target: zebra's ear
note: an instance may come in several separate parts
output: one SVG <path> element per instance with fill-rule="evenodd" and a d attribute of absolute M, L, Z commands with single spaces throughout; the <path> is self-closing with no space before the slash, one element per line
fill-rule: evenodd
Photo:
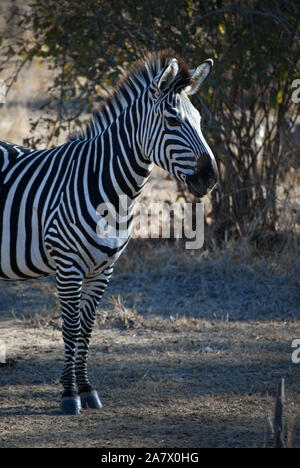
<path fill-rule="evenodd" d="M 167 89 L 178 73 L 179 67 L 177 60 L 175 58 L 171 59 L 168 65 L 164 70 L 158 80 L 157 86 L 160 91 L 163 92 Z"/>
<path fill-rule="evenodd" d="M 186 87 L 185 90 L 186 94 L 191 95 L 195 94 L 198 90 L 202 84 L 205 79 L 207 78 L 211 71 L 213 66 L 213 60 L 211 59 L 207 59 L 199 66 L 194 70 L 192 72 L 192 84 Z"/>

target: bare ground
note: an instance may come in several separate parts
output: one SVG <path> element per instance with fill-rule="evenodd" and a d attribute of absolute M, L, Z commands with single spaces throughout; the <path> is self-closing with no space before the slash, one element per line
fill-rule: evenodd
<path fill-rule="evenodd" d="M 252 262 L 234 248 L 217 256 L 193 255 L 174 245 L 133 242 L 120 260 L 99 311 L 93 337 L 89 361 L 90 374 L 99 392 L 104 408 L 99 411 L 85 410 L 78 416 L 60 415 L 59 405 L 61 386 L 59 382 L 63 361 L 63 350 L 58 309 L 54 294 L 55 287 L 53 278 L 37 281 L 17 283 L 0 283 L 0 335 L 6 346 L 6 364 L 0 367 L 0 447 L 260 447 L 273 444 L 268 416 L 273 414 L 276 389 L 281 377 L 285 377 L 287 398 L 285 406 L 285 421 L 293 435 L 293 445 L 300 447 L 300 407 L 299 366 L 291 362 L 292 340 L 300 337 L 299 276 L 275 273 L 263 260 Z"/>

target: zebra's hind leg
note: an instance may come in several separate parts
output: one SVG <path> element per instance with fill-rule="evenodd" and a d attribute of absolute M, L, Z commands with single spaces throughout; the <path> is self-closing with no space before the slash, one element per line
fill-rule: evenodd
<path fill-rule="evenodd" d="M 61 381 L 64 387 L 61 402 L 61 407 L 63 414 L 79 414 L 81 409 L 81 401 L 76 389 L 75 366 L 75 356 L 80 330 L 80 304 L 81 298 L 82 276 L 81 272 L 74 268 L 66 269 L 65 264 L 64 267 L 58 268 L 56 273 L 57 287 L 61 308 L 62 324 L 62 332 L 65 349 L 65 361 Z"/>
<path fill-rule="evenodd" d="M 100 300 L 107 285 L 113 269 L 111 267 L 96 277 L 85 279 L 82 287 L 81 308 L 81 329 L 78 344 L 75 367 L 76 371 L 76 380 L 78 387 L 82 408 L 100 409 L 102 406 L 100 399 L 95 388 L 93 388 L 89 381 L 87 373 L 87 360 L 90 340 L 94 324 L 96 313 L 96 308 Z"/>

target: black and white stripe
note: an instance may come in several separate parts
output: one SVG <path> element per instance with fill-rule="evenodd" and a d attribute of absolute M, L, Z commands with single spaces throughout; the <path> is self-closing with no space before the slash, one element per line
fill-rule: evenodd
<path fill-rule="evenodd" d="M 65 363 L 62 378 L 64 387 L 63 400 L 63 412 L 75 413 L 80 410 L 77 393 L 78 388 L 82 402 L 92 407 L 101 407 L 96 393 L 92 388 L 87 376 L 87 355 L 97 305 L 106 287 L 113 270 L 113 265 L 128 243 L 134 204 L 149 176 L 154 162 L 185 182 L 200 195 L 209 190 L 216 182 L 216 168 L 213 156 L 201 133 L 199 114 L 189 101 L 185 89 L 191 93 L 199 84 L 196 74 L 191 74 L 181 60 L 173 59 L 162 53 L 149 57 L 136 65 L 119 87 L 95 114 L 83 134 L 61 146 L 51 149 L 34 151 L 11 143 L 0 142 L 0 280 L 22 280 L 55 274 L 62 313 L 62 330 L 65 347 Z M 99 236 L 97 229 L 100 217 L 96 207 L 104 203 L 111 203 L 118 213 L 120 195 L 127 195 L 128 209 L 127 218 L 128 236 L 107 238 Z M 211 62 L 207 61 L 202 64 L 206 76 L 210 70 Z M 197 170 L 200 162 L 201 171 Z"/>

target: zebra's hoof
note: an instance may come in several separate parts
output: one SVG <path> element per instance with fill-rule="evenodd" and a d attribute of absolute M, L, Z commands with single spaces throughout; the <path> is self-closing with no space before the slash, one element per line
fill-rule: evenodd
<path fill-rule="evenodd" d="M 84 392 L 80 393 L 81 404 L 82 408 L 98 409 L 102 409 L 102 404 L 100 400 L 96 390 L 92 390 L 88 392 Z"/>
<path fill-rule="evenodd" d="M 80 414 L 81 406 L 81 401 L 78 395 L 76 396 L 66 396 L 62 397 L 61 404 L 62 413 L 68 415 L 75 415 Z"/>

